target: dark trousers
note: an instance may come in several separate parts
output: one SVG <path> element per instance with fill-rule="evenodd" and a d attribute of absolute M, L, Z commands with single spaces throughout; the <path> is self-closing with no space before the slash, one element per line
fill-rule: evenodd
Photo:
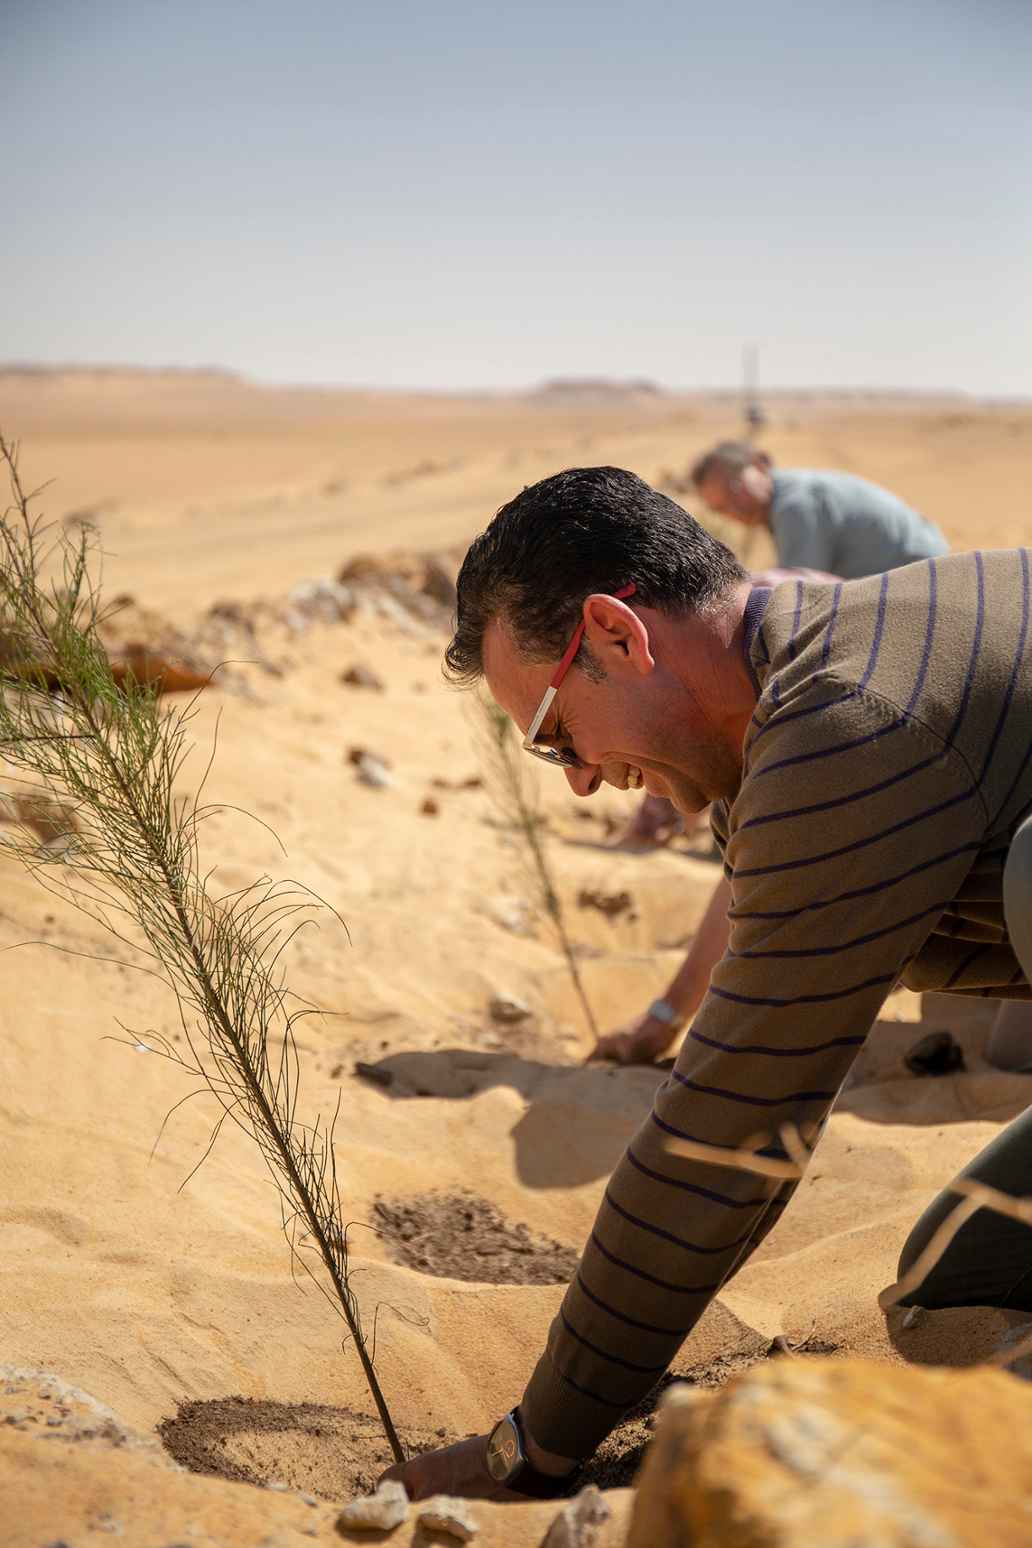
<path fill-rule="evenodd" d="M 983 1305 L 1032 1311 L 1032 1228 L 983 1207 L 962 1227 L 922 1284 L 900 1303 L 931 1308 Z M 1017 1198 L 1032 1195 L 1032 1106 L 1003 1130 L 963 1171 L 960 1177 L 975 1179 Z M 1028 978 L 1032 983 L 1032 821 L 1029 817 L 1017 831 L 1010 849 L 1004 877 L 1004 909 L 1011 941 Z M 960 1196 L 947 1187 L 927 1208 L 912 1230 L 904 1246 L 899 1265 L 899 1278 L 910 1268 L 937 1229 L 960 1201 Z"/>

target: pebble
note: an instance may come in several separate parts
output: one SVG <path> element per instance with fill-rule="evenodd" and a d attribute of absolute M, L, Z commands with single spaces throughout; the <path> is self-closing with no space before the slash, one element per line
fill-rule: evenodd
<path fill-rule="evenodd" d="M 512 1024 L 526 1020 L 533 1014 L 529 1005 L 522 1001 L 513 997 L 502 994 L 497 994 L 489 1001 L 489 1009 L 492 1019 L 499 1023 Z"/>
<path fill-rule="evenodd" d="M 372 669 L 361 663 L 356 663 L 346 670 L 341 676 L 341 680 L 345 685 L 374 691 L 383 692 L 385 686 L 382 680 Z"/>
<path fill-rule="evenodd" d="M 417 1522 L 427 1530 L 439 1532 L 450 1536 L 461 1542 L 471 1541 L 479 1529 L 468 1502 L 459 1498 L 439 1495 L 434 1496 L 419 1508 Z"/>
<path fill-rule="evenodd" d="M 383 762 L 371 754 L 364 754 L 358 761 L 356 766 L 357 776 L 362 783 L 373 788 L 383 789 L 392 787 L 395 783 L 394 777 Z"/>
<path fill-rule="evenodd" d="M 387 1480 L 381 1484 L 374 1494 L 351 1502 L 341 1510 L 337 1520 L 337 1529 L 390 1531 L 407 1520 L 409 1512 L 408 1496 L 402 1484 L 394 1480 Z"/>
<path fill-rule="evenodd" d="M 610 1507 L 596 1486 L 588 1484 L 577 1496 L 567 1502 L 553 1521 L 542 1544 L 542 1548 L 593 1548 L 600 1541 L 600 1532 L 612 1514 Z"/>

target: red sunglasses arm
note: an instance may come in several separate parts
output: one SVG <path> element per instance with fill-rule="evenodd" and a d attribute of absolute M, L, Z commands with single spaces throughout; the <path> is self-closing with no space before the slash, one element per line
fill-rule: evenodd
<path fill-rule="evenodd" d="M 550 687 L 556 689 L 560 686 L 576 655 L 583 637 L 585 625 L 582 618 L 549 683 Z M 610 594 L 616 599 L 623 600 L 635 593 L 636 587 L 634 583 L 630 583 Z"/>

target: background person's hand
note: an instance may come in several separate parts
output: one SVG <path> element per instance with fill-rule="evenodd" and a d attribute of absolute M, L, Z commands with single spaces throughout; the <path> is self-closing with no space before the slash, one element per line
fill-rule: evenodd
<path fill-rule="evenodd" d="M 646 1014 L 628 1026 L 616 1029 L 600 1038 L 588 1060 L 605 1059 L 624 1064 L 649 1064 L 663 1056 L 680 1037 L 682 1029 Z"/>
<path fill-rule="evenodd" d="M 630 822 L 612 841 L 612 847 L 644 850 L 666 846 L 676 834 L 683 830 L 683 818 L 665 797 L 646 794 L 638 806 Z"/>

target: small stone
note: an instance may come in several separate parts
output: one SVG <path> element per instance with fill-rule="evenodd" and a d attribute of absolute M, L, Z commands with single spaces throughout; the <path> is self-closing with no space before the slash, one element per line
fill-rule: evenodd
<path fill-rule="evenodd" d="M 948 1031 L 930 1033 L 918 1040 L 904 1057 L 904 1065 L 915 1075 L 941 1076 L 965 1068 L 965 1062 L 962 1048 Z"/>
<path fill-rule="evenodd" d="M 439 803 L 432 797 L 428 796 L 422 802 L 420 808 L 420 814 L 427 816 L 435 816 L 439 815 L 440 809 Z"/>
<path fill-rule="evenodd" d="M 553 1521 L 540 1548 L 594 1548 L 600 1541 L 601 1531 L 611 1516 L 611 1509 L 604 1497 L 595 1485 L 587 1485 L 572 1500 L 568 1501 Z"/>
<path fill-rule="evenodd" d="M 356 663 L 341 674 L 341 682 L 346 685 L 372 691 L 383 692 L 385 686 L 381 678 L 370 668 L 361 663 Z"/>
<path fill-rule="evenodd" d="M 409 1512 L 408 1496 L 402 1484 L 394 1480 L 387 1480 L 380 1485 L 374 1494 L 353 1501 L 341 1510 L 336 1523 L 338 1530 L 367 1530 L 390 1531 L 407 1520 Z"/>
<path fill-rule="evenodd" d="M 512 898 L 500 897 L 488 906 L 487 912 L 496 923 L 513 934 L 528 937 L 534 935 L 534 923 L 532 907 L 527 899 L 516 897 Z"/>
<path fill-rule="evenodd" d="M 461 1542 L 470 1542 L 479 1530 L 478 1524 L 467 1501 L 462 1499 L 438 1494 L 420 1506 L 416 1521 L 427 1530 L 444 1533 Z"/>
<path fill-rule="evenodd" d="M 370 754 L 364 754 L 358 761 L 356 765 L 357 776 L 360 781 L 371 788 L 383 789 L 392 787 L 395 783 L 394 777 L 384 763 L 378 758 Z"/>
<path fill-rule="evenodd" d="M 489 1001 L 489 1012 L 494 1021 L 505 1024 L 514 1024 L 528 1019 L 532 1014 L 531 1008 L 524 1002 L 513 997 L 502 994 L 497 994 Z"/>

